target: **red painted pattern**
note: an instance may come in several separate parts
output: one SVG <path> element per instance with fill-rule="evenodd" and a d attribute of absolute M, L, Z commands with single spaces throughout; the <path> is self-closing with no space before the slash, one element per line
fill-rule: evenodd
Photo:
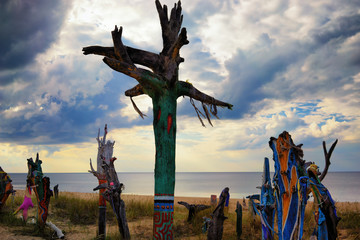
<path fill-rule="evenodd" d="M 172 228 L 173 218 L 173 212 L 159 212 L 155 211 L 154 214 L 154 224 L 153 235 L 153 239 L 170 239 L 168 240 L 173 239 L 173 232 Z"/>
<path fill-rule="evenodd" d="M 170 130 L 172 126 L 172 122 L 173 122 L 171 114 L 169 114 L 167 120 L 167 131 L 169 135 L 170 131 Z"/>
<path fill-rule="evenodd" d="M 106 206 L 106 200 L 104 196 L 101 194 L 105 192 L 105 189 L 100 189 L 99 192 L 99 206 Z M 100 185 L 107 182 L 107 180 L 99 179 L 99 185 Z"/>
<path fill-rule="evenodd" d="M 157 121 L 159 121 L 161 116 L 161 109 L 159 109 L 157 117 Z"/>

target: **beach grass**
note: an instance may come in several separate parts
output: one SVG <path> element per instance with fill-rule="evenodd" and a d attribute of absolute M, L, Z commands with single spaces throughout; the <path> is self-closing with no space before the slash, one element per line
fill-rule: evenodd
<path fill-rule="evenodd" d="M 65 232 L 66 239 L 96 239 L 97 224 L 98 218 L 98 199 L 99 195 L 95 193 L 79 193 L 61 192 L 58 199 L 52 198 L 50 202 L 48 220 L 55 224 Z M 152 235 L 153 196 L 123 195 L 123 199 L 126 205 L 126 214 L 132 239 L 150 239 Z M 177 204 L 177 201 L 185 201 L 189 203 L 203 204 L 210 205 L 210 198 L 201 198 L 175 197 L 174 224 L 173 228 L 175 239 L 207 239 L 206 234 L 202 232 L 204 221 L 203 217 L 210 218 L 214 207 L 198 213 L 191 222 L 187 222 L 188 211 L 184 206 Z M 19 236 L 40 236 L 40 239 L 47 239 L 52 234 L 50 231 L 41 233 L 36 232 L 34 225 L 27 223 L 26 225 L 20 218 L 20 213 L 15 216 L 11 213 L 22 203 L 23 197 L 20 190 L 14 199 L 9 198 L 7 204 L 2 210 L 0 217 L 0 231 L 3 237 L 4 231 L 8 232 L 9 236 L 16 234 L 16 238 L 9 237 L 9 239 L 23 239 Z M 342 218 L 338 226 L 339 235 L 339 239 L 360 240 L 360 203 L 348 202 L 336 203 L 338 215 Z M 254 217 L 247 207 L 243 207 L 242 230 L 241 239 L 261 239 L 261 224 L 258 216 Z M 223 239 L 237 239 L 235 206 L 237 201 L 243 202 L 238 199 L 231 199 L 229 206 L 225 214 L 228 218 L 224 223 Z M 116 218 L 109 204 L 107 206 L 107 239 L 120 239 Z M 304 225 L 304 239 L 308 239 L 313 231 L 315 224 L 313 213 L 314 209 L 313 203 L 309 202 L 306 209 Z M 29 216 L 36 216 L 36 208 L 29 210 Z M 36 200 L 33 195 L 32 201 L 36 206 Z M 1 232 L 1 228 L 6 229 Z"/>

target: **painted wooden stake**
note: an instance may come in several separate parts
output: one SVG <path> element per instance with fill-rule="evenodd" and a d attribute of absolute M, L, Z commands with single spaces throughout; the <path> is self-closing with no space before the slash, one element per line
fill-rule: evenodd
<path fill-rule="evenodd" d="M 181 2 L 176 3 L 168 16 L 167 5 L 162 6 L 159 0 L 156 0 L 155 3 L 159 17 L 162 31 L 163 45 L 162 51 L 158 54 L 126 46 L 122 42 L 122 27 L 115 26 L 112 36 L 114 47 L 91 46 L 83 48 L 84 55 L 93 54 L 105 56 L 103 60 L 110 68 L 127 75 L 137 80 L 138 85 L 126 91 L 125 95 L 129 97 L 135 109 L 143 119 L 144 115 L 137 107 L 132 98 L 141 95 L 146 94 L 152 99 L 153 109 L 153 126 L 155 138 L 156 151 L 155 158 L 155 175 L 153 233 L 153 239 L 173 239 L 174 190 L 175 186 L 175 156 L 176 134 L 176 120 L 177 98 L 184 96 L 190 97 L 190 102 L 194 107 L 202 125 L 204 125 L 200 116 L 201 112 L 194 104 L 193 99 L 200 101 L 204 110 L 203 116 L 211 123 L 210 118 L 210 114 L 217 116 L 217 106 L 224 107 L 231 109 L 232 105 L 228 103 L 220 101 L 200 91 L 187 81 L 179 81 L 178 71 L 180 63 L 184 62 L 184 58 L 180 57 L 180 51 L 181 47 L 189 43 L 187 39 L 187 33 L 185 28 L 181 28 L 183 18 L 182 13 Z M 148 70 L 144 68 L 140 68 L 139 65 L 145 66 Z"/>
<path fill-rule="evenodd" d="M 261 208 L 260 212 L 262 220 L 261 222 L 262 224 L 262 239 L 265 240 L 270 240 L 274 239 L 274 227 L 275 207 L 274 190 L 272 187 L 270 175 L 269 159 L 265 157 L 264 162 L 264 166 L 262 178 L 262 184 L 261 188 L 260 203 Z"/>
<path fill-rule="evenodd" d="M 52 193 L 50 190 L 50 177 L 44 177 L 41 166 L 42 162 L 39 158 L 38 152 L 35 163 L 32 158 L 27 159 L 28 169 L 28 173 L 27 177 L 30 181 L 33 186 L 35 186 L 34 191 L 37 199 L 38 207 L 38 212 L 37 221 L 38 225 L 42 228 L 45 226 L 48 214 L 48 210 L 50 199 Z"/>
<path fill-rule="evenodd" d="M 97 169 L 95 172 L 90 158 L 90 167 L 92 169 L 88 171 L 98 178 L 99 184 L 97 187 L 93 189 L 94 191 L 99 190 L 99 229 L 98 238 L 106 238 L 106 201 L 109 202 L 117 218 L 119 231 L 121 233 L 122 239 L 130 239 L 130 234 L 126 218 L 125 208 L 125 204 L 121 197 L 121 193 L 123 188 L 123 184 L 119 182 L 117 174 L 115 169 L 114 162 L 117 158 L 112 157 L 113 153 L 113 147 L 115 143 L 108 140 L 106 143 L 107 125 L 105 125 L 104 133 L 104 137 L 100 140 L 100 129 L 97 138 L 98 144 L 98 148 Z"/>

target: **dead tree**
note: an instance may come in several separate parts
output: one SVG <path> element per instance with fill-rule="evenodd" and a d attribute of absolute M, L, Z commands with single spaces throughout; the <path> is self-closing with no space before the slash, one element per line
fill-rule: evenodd
<path fill-rule="evenodd" d="M 100 190 L 100 201 L 104 200 L 105 203 L 101 203 L 102 205 L 98 207 L 100 210 L 105 208 L 100 208 L 101 206 L 106 205 L 105 200 L 109 202 L 117 218 L 119 230 L 121 234 L 123 239 L 130 239 L 130 234 L 126 218 L 125 208 L 125 204 L 121 197 L 121 193 L 123 188 L 123 184 L 119 182 L 117 174 L 114 165 L 115 157 L 112 157 L 113 149 L 114 142 L 109 141 L 105 144 L 106 137 L 107 131 L 107 125 L 105 125 L 105 129 L 104 138 L 102 139 L 97 138 L 99 144 L 98 159 L 98 165 L 99 163 L 99 158 L 101 163 L 96 172 L 92 165 L 91 158 L 90 161 L 90 166 L 91 170 L 89 172 L 99 179 L 99 184 L 93 191 Z M 106 216 L 105 219 L 101 219 L 102 223 L 106 224 Z M 105 238 L 105 233 L 100 236 Z"/>
<path fill-rule="evenodd" d="M 152 99 L 153 109 L 153 126 L 155 138 L 156 151 L 155 160 L 155 174 L 154 219 L 153 217 L 154 228 L 153 237 L 156 239 L 173 239 L 173 219 L 175 176 L 176 120 L 177 98 L 184 96 L 188 96 L 203 126 L 204 124 L 200 115 L 207 119 L 211 126 L 210 114 L 217 116 L 217 106 L 232 109 L 232 105 L 228 103 L 220 101 L 196 89 L 191 83 L 179 80 L 178 70 L 180 63 L 184 62 L 184 58 L 180 57 L 180 51 L 181 47 L 189 43 L 187 39 L 187 33 L 185 28 L 181 28 L 183 17 L 181 13 L 182 9 L 180 0 L 171 10 L 170 17 L 168 15 L 168 10 L 166 5 L 162 6 L 159 0 L 155 1 L 159 17 L 162 31 L 163 45 L 162 51 L 158 54 L 126 46 L 122 43 L 122 35 L 123 29 L 116 26 L 112 32 L 112 36 L 114 47 L 89 46 L 83 48 L 84 55 L 93 54 L 105 56 L 103 60 L 108 66 L 114 70 L 129 76 L 137 80 L 138 84 L 124 93 L 129 97 L 136 111 L 144 118 L 144 115 L 136 106 L 132 98 L 141 95 L 146 94 Z M 195 106 L 194 99 L 200 101 L 204 110 L 204 114 Z M 150 70 L 140 67 L 139 65 L 144 66 Z"/>
<path fill-rule="evenodd" d="M 179 201 L 178 204 L 185 206 L 188 210 L 189 212 L 187 221 L 190 222 L 191 222 L 193 218 L 194 218 L 197 213 L 203 210 L 210 208 L 211 206 L 200 204 L 190 204 L 186 202 L 182 201 Z"/>
<path fill-rule="evenodd" d="M 212 214 L 212 219 L 210 222 L 207 237 L 208 240 L 220 240 L 222 239 L 223 231 L 223 225 L 224 221 L 228 218 L 224 215 L 224 207 L 227 197 L 228 199 L 229 193 L 229 189 L 227 186 L 222 192 L 219 199 L 219 203 L 217 207 L 215 209 Z"/>

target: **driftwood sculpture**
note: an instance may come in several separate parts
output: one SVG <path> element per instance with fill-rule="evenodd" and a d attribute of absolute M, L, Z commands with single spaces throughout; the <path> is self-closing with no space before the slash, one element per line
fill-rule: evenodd
<path fill-rule="evenodd" d="M 175 153 L 176 131 L 176 120 L 177 98 L 184 96 L 188 96 L 202 124 L 204 125 L 200 117 L 201 113 L 211 123 L 210 118 L 210 114 L 217 116 L 217 106 L 224 107 L 231 109 L 233 105 L 218 100 L 201 92 L 190 83 L 185 81 L 180 81 L 178 71 L 180 63 L 184 62 L 184 58 L 180 57 L 180 51 L 181 47 L 189 43 L 187 39 L 187 33 L 185 28 L 181 28 L 183 17 L 181 13 L 182 10 L 180 1 L 173 6 L 169 18 L 166 4 L 162 6 L 159 0 L 155 1 L 159 17 L 162 31 L 163 45 L 162 51 L 158 54 L 126 46 L 122 43 L 122 27 L 115 26 L 112 36 L 114 47 L 110 47 L 92 46 L 83 48 L 84 55 L 93 54 L 105 56 L 103 60 L 110 68 L 129 76 L 137 80 L 138 84 L 134 87 L 126 91 L 125 95 L 129 97 L 135 109 L 141 117 L 145 116 L 136 106 L 132 98 L 141 95 L 146 94 L 152 99 L 154 120 L 153 125 L 156 149 L 155 162 L 155 180 L 154 213 L 153 224 L 154 228 L 153 235 L 154 239 L 173 239 L 173 220 L 174 198 L 175 176 Z M 204 114 L 195 106 L 194 99 L 200 101 L 204 110 Z M 144 66 L 150 70 L 138 66 L 140 65 Z"/>
<path fill-rule="evenodd" d="M 215 209 L 212 214 L 212 219 L 210 222 L 207 235 L 207 239 L 210 240 L 220 240 L 222 239 L 223 231 L 223 225 L 224 221 L 228 218 L 224 215 L 224 207 L 229 195 L 229 189 L 227 186 L 221 193 L 218 206 Z"/>
<path fill-rule="evenodd" d="M 97 138 L 99 144 L 98 159 L 101 163 L 100 168 L 98 167 L 97 171 L 95 171 L 90 158 L 90 166 L 91 170 L 89 172 L 93 174 L 99 180 L 99 184 L 93 191 L 100 190 L 100 195 L 99 208 L 102 209 L 101 207 L 105 205 L 106 208 L 106 202 L 102 204 L 102 198 L 109 202 L 117 218 L 119 230 L 123 239 L 130 239 L 130 234 L 126 218 L 125 205 L 124 201 L 121 198 L 121 193 L 124 185 L 119 182 L 117 174 L 114 165 L 115 157 L 112 157 L 113 149 L 114 142 L 109 141 L 105 144 L 106 137 L 107 131 L 107 125 L 105 125 L 105 129 L 104 138 L 102 139 Z M 105 233 L 100 235 L 100 237 L 104 237 Z M 106 217 L 104 221 L 105 224 Z"/>
<path fill-rule="evenodd" d="M 48 208 L 50 200 L 52 193 L 50 189 L 50 178 L 43 176 L 42 168 L 41 166 L 42 162 L 39 158 L 38 152 L 37 154 L 35 163 L 32 158 L 27 159 L 28 171 L 27 179 L 31 182 L 31 185 L 35 186 L 34 191 L 36 195 L 38 206 L 38 214 L 37 218 L 38 224 L 42 229 L 45 226 L 48 214 Z"/>
<path fill-rule="evenodd" d="M 12 181 L 9 175 L 0 167 L 0 211 L 4 205 L 5 205 L 6 201 L 11 193 L 15 192 L 15 190 L 13 190 Z"/>
<path fill-rule="evenodd" d="M 103 138 L 100 138 L 100 128 L 98 131 L 98 135 L 96 139 L 98 143 L 97 166 L 97 171 L 94 170 L 92 166 L 91 160 L 90 158 L 90 163 L 91 169 L 89 172 L 94 174 L 95 177 L 97 177 L 99 185 L 107 184 L 106 177 L 103 167 L 102 169 L 103 162 L 110 164 L 110 160 L 113 154 L 113 147 L 116 142 L 106 141 L 107 129 L 107 124 L 105 124 L 104 133 Z M 99 189 L 99 207 L 98 230 L 98 238 L 102 239 L 106 239 L 106 200 L 103 194 L 106 189 Z"/>
<path fill-rule="evenodd" d="M 194 218 L 197 213 L 203 210 L 210 208 L 211 206 L 200 204 L 190 204 L 186 202 L 182 201 L 179 201 L 178 204 L 185 206 L 188 210 L 189 212 L 187 221 L 190 222 L 191 222 L 193 218 Z"/>
<path fill-rule="evenodd" d="M 336 228 L 339 219 L 336 214 L 335 206 L 327 189 L 321 184 L 321 180 L 326 176 L 330 163 L 330 159 L 332 152 L 336 146 L 337 140 L 333 144 L 328 154 L 326 149 L 325 142 L 323 142 L 325 157 L 325 167 L 323 172 L 319 178 L 316 177 L 320 174 L 317 170 L 317 166 L 310 162 L 303 161 L 303 152 L 301 148 L 302 144 L 298 145 L 294 144 L 289 133 L 285 131 L 276 139 L 272 137 L 269 142 L 270 147 L 273 151 L 273 158 L 275 162 L 275 172 L 273 180 L 274 184 L 278 223 L 278 232 L 279 240 L 296 239 L 302 239 L 304 218 L 304 214 L 309 192 L 312 191 L 316 202 L 319 206 L 320 211 L 323 213 L 323 220 L 319 221 L 317 218 L 319 232 L 328 232 L 326 237 L 318 236 L 318 239 L 336 239 L 337 235 Z M 320 226 L 322 222 L 326 222 L 326 229 Z"/>

